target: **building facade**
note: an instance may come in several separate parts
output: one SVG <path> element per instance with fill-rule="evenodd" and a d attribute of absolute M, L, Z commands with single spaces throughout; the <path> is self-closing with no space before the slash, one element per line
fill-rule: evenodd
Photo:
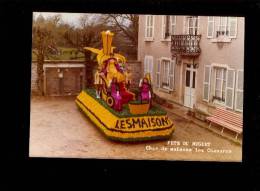
<path fill-rule="evenodd" d="M 139 15 L 139 22 L 138 47 L 138 58 L 142 63 L 142 68 L 143 74 L 150 72 L 152 77 L 152 83 L 155 94 L 165 99 L 182 105 L 189 108 L 197 108 L 208 113 L 212 112 L 216 106 L 222 106 L 230 110 L 243 113 L 243 93 L 244 59 L 244 26 L 245 19 L 242 17 L 191 16 L 157 15 Z"/>

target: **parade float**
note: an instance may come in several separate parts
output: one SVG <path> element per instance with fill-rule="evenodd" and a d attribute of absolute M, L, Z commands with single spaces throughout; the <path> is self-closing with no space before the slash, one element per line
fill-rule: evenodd
<path fill-rule="evenodd" d="M 101 32 L 103 44 L 103 49 L 97 49 L 89 47 L 85 47 L 86 51 L 90 51 L 97 54 L 98 69 L 95 71 L 94 80 L 95 88 L 84 88 L 75 100 L 77 105 L 102 132 L 110 139 L 121 141 L 137 141 L 161 139 L 166 139 L 170 138 L 175 129 L 172 121 L 167 117 L 167 112 L 157 106 L 152 105 L 152 90 L 150 74 L 148 73 L 140 80 L 138 92 L 133 93 L 129 89 L 129 75 L 126 64 L 126 58 L 122 55 L 114 52 L 115 47 L 112 46 L 113 33 L 109 31 Z"/>

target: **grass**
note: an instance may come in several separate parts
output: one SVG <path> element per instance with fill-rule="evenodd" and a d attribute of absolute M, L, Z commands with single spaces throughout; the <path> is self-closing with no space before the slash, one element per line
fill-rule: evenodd
<path fill-rule="evenodd" d="M 129 110 L 128 104 L 124 104 L 123 107 L 122 111 L 118 112 L 108 106 L 104 100 L 96 98 L 96 93 L 95 89 L 92 89 L 88 88 L 90 89 L 85 89 L 84 91 L 93 98 L 97 101 L 108 110 L 115 115 L 120 118 L 129 117 L 134 117 L 139 116 L 137 117 L 146 116 L 155 116 L 166 115 L 167 113 L 167 112 L 158 106 L 151 106 L 153 107 L 149 109 L 148 113 L 144 114 L 131 114 Z"/>
<path fill-rule="evenodd" d="M 134 101 L 130 101 L 129 104 L 136 105 L 145 104 L 150 103 L 148 101 L 144 100 L 145 101 L 137 100 L 132 100 Z"/>
<path fill-rule="evenodd" d="M 49 58 L 46 57 L 46 59 L 55 60 L 84 60 L 85 58 L 84 59 L 84 54 L 80 52 L 76 53 L 77 51 L 77 49 L 76 48 L 72 48 L 58 47 L 58 51 L 59 49 L 61 53 L 60 55 L 50 55 L 48 56 Z M 32 59 L 33 61 L 37 60 L 37 58 L 36 54 L 32 52 Z"/>

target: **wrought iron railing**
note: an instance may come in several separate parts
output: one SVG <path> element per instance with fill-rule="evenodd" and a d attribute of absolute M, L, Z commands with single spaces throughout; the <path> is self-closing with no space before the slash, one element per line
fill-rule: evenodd
<path fill-rule="evenodd" d="M 172 35 L 171 38 L 171 51 L 173 55 L 177 55 L 177 54 L 181 55 L 190 56 L 199 56 L 201 52 L 200 46 L 199 45 L 201 37 L 201 35 Z"/>

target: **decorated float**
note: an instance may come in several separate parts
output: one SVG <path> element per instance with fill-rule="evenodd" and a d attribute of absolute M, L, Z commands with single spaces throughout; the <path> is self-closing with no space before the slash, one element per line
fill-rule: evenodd
<path fill-rule="evenodd" d="M 81 91 L 75 100 L 77 105 L 102 132 L 110 139 L 122 141 L 136 141 L 160 139 L 166 139 L 170 138 L 175 129 L 172 122 L 168 117 L 166 111 L 157 106 L 152 105 L 152 90 L 150 74 L 148 73 L 140 80 L 138 92 L 133 93 L 128 89 L 131 85 L 129 78 L 129 73 L 126 64 L 126 58 L 122 55 L 114 52 L 115 47 L 112 47 L 112 40 L 114 34 L 109 31 L 101 32 L 103 44 L 103 49 L 98 49 L 87 47 L 85 49 L 98 55 L 97 56 L 98 68 L 94 75 L 95 81 L 94 79 L 95 88 L 87 88 Z"/>

